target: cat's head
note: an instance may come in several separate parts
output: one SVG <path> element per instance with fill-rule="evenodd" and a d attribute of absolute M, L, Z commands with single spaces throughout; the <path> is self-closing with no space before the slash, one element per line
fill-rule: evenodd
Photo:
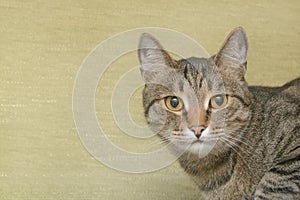
<path fill-rule="evenodd" d="M 143 93 L 143 102 L 145 114 L 149 125 L 153 131 L 157 132 L 164 140 L 172 144 L 175 150 L 183 151 L 203 157 L 209 153 L 214 154 L 225 152 L 234 147 L 240 142 L 243 135 L 243 130 L 247 125 L 249 118 L 250 97 L 247 84 L 244 78 L 247 62 L 247 51 L 248 47 L 246 35 L 242 28 L 238 28 L 231 32 L 221 49 L 216 55 L 209 58 L 198 58 L 194 57 L 180 60 L 174 60 L 163 48 L 155 38 L 148 34 L 143 34 L 140 40 L 138 54 L 141 66 L 141 74 L 146 84 Z"/>

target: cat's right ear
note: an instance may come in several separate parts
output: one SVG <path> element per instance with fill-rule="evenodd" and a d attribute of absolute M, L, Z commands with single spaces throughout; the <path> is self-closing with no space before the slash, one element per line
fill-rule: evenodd
<path fill-rule="evenodd" d="M 228 37 L 220 51 L 217 54 L 214 59 L 217 66 L 218 66 L 229 75 L 237 79 L 238 80 L 244 80 L 244 76 L 247 68 L 247 58 L 248 44 L 246 34 L 243 29 L 244 28 L 238 27 L 231 32 Z"/>
<path fill-rule="evenodd" d="M 172 63 L 172 59 L 155 38 L 149 34 L 145 33 L 141 36 L 139 43 L 138 50 L 138 59 L 139 57 L 141 75 L 145 82 L 150 82 L 156 74 L 160 73 L 161 71 Z"/>

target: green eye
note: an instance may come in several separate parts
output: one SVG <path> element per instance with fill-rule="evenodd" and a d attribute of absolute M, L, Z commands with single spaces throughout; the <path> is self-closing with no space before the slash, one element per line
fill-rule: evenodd
<path fill-rule="evenodd" d="M 220 109 L 226 106 L 228 101 L 227 96 L 225 94 L 221 94 L 219 95 L 213 96 L 210 101 L 211 107 L 215 109 Z"/>
<path fill-rule="evenodd" d="M 170 97 L 166 97 L 165 100 L 165 104 L 168 109 L 172 111 L 179 111 L 183 108 L 183 104 L 181 99 L 175 96 L 168 96 Z"/>

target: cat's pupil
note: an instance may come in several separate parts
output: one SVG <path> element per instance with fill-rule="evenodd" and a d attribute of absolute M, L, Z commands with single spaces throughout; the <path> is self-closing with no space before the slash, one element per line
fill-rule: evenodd
<path fill-rule="evenodd" d="M 214 99 L 215 103 L 219 106 L 223 106 L 222 105 L 224 101 L 224 97 L 221 95 L 217 95 Z"/>
<path fill-rule="evenodd" d="M 179 105 L 179 101 L 177 97 L 172 97 L 170 100 L 170 105 L 174 108 L 175 108 Z"/>

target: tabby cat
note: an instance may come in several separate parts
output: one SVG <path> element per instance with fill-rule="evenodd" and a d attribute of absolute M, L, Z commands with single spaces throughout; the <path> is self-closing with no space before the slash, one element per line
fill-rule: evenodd
<path fill-rule="evenodd" d="M 184 169 L 193 179 L 203 195 L 203 199 L 300 199 L 300 77 L 280 87 L 249 86 L 244 78 L 247 67 L 247 57 L 248 45 L 246 35 L 242 28 L 236 28 L 230 34 L 217 54 L 209 58 L 199 58 L 193 57 L 174 61 L 154 37 L 146 33 L 141 36 L 138 51 L 138 55 L 141 66 L 141 75 L 145 82 L 145 87 L 143 91 L 143 102 L 145 115 L 150 128 L 168 143 L 172 152 L 180 153 L 179 162 Z"/>

